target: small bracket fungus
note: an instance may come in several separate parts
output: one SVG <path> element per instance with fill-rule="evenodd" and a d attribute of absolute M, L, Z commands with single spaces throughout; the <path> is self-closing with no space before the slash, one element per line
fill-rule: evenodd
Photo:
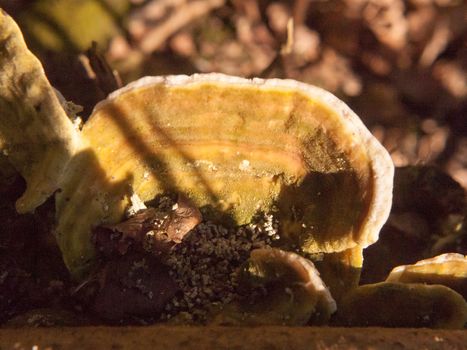
<path fill-rule="evenodd" d="M 390 273 L 386 280 L 388 282 L 413 283 L 438 284 L 444 285 L 454 290 L 462 295 L 467 300 L 467 257 L 461 254 L 451 253 L 446 253 L 433 258 L 422 260 L 412 265 L 406 265 L 395 267 Z"/>
<path fill-rule="evenodd" d="M 268 249 L 264 248 L 252 251 L 250 257 L 239 272 L 239 289 L 244 296 L 242 300 L 226 306 L 224 310 L 214 318 L 214 323 L 248 325 L 305 325 L 309 322 L 316 325 L 326 323 L 336 310 L 336 304 L 329 291 L 321 279 L 313 263 L 297 254 L 272 248 Z"/>
<path fill-rule="evenodd" d="M 451 328 L 451 329 L 462 328 L 467 321 L 467 304 L 463 297 L 451 289 L 441 285 L 409 284 L 385 282 L 360 286 L 345 296 L 339 306 L 337 318 L 340 325 L 353 326 L 410 327 Z"/>

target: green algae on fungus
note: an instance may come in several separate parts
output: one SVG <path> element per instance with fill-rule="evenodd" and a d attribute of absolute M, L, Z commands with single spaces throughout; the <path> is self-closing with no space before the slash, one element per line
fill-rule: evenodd
<path fill-rule="evenodd" d="M 441 285 L 409 284 L 382 282 L 378 283 L 360 286 L 344 297 L 339 306 L 336 323 L 340 325 L 360 327 L 372 326 L 377 327 L 414 327 L 447 328 L 453 329 L 463 328 L 467 320 L 467 303 L 461 295 L 451 289 Z"/>

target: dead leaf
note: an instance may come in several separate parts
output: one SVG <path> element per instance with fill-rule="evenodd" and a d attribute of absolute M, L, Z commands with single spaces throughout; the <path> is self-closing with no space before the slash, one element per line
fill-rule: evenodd
<path fill-rule="evenodd" d="M 185 235 L 200 223 L 202 219 L 201 213 L 187 197 L 183 195 L 179 195 L 178 200 L 171 215 L 169 223 L 167 229 L 168 238 L 172 241 L 176 243 L 180 243 Z"/>
<path fill-rule="evenodd" d="M 170 211 L 163 210 L 158 208 L 150 208 L 142 210 L 127 220 L 117 224 L 100 226 L 94 229 L 93 238 L 95 244 L 98 250 L 106 256 L 110 256 L 115 253 L 122 255 L 126 254 L 131 246 L 141 247 L 145 250 L 157 255 L 168 253 L 174 245 L 180 243 L 185 235 L 201 222 L 202 217 L 199 211 L 187 197 L 179 194 L 177 202 L 173 206 Z"/>

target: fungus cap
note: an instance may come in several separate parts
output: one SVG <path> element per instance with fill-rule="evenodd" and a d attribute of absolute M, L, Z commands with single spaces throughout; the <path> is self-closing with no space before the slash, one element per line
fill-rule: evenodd
<path fill-rule="evenodd" d="M 92 248 L 87 237 L 92 226 L 120 221 L 131 196 L 135 193 L 145 202 L 164 192 L 179 192 L 191 198 L 198 207 L 228 216 L 239 225 L 248 223 L 256 213 L 270 211 L 277 207 L 284 239 L 307 252 L 338 252 L 357 246 L 366 247 L 377 240 L 379 231 L 389 214 L 392 198 L 393 164 L 387 152 L 372 135 L 349 107 L 329 92 L 297 81 L 274 79 L 247 79 L 213 73 L 185 76 L 145 77 L 116 91 L 97 105 L 80 133 L 83 141 L 88 147 L 69 168 L 68 176 L 57 198 L 58 222 L 57 235 L 67 264 L 73 270 L 92 258 Z"/>

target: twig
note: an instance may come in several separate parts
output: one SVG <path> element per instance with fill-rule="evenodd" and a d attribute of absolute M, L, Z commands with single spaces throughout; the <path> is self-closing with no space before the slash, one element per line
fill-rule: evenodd
<path fill-rule="evenodd" d="M 423 51 L 419 60 L 419 65 L 423 67 L 427 67 L 431 66 L 438 57 L 447 46 L 451 37 L 451 33 L 449 29 L 449 25 L 446 20 L 441 20 L 435 28 L 433 35 L 428 43 L 425 47 Z"/>
<path fill-rule="evenodd" d="M 83 55 L 80 56 L 80 60 L 89 78 L 94 79 L 99 88 L 103 91 L 106 95 L 121 87 L 122 83 L 118 74 L 115 70 L 113 70 L 107 62 L 104 56 L 99 53 L 97 49 L 97 43 L 93 41 L 91 48 L 86 51 L 85 56 Z"/>
<path fill-rule="evenodd" d="M 287 38 L 285 44 L 281 47 L 280 54 L 284 56 L 286 55 L 290 55 L 292 53 L 294 44 L 294 19 L 290 17 L 287 23 Z"/>
<path fill-rule="evenodd" d="M 287 37 L 286 42 L 282 45 L 280 50 L 277 54 L 273 61 L 259 74 L 259 77 L 264 78 L 276 77 L 279 78 L 286 78 L 285 67 L 285 59 L 292 54 L 293 50 L 294 42 L 294 22 L 293 18 L 289 18 L 287 25 Z"/>
<path fill-rule="evenodd" d="M 152 30 L 148 32 L 139 45 L 142 51 L 147 54 L 153 52 L 163 44 L 168 38 L 195 19 L 201 17 L 214 9 L 221 7 L 225 4 L 225 0 L 200 0 L 196 1 L 190 2 L 182 6 L 164 22 Z"/>

